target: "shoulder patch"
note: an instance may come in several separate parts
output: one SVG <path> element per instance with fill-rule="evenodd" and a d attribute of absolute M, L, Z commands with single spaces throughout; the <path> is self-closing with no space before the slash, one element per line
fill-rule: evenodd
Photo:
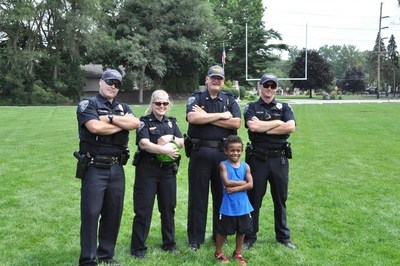
<path fill-rule="evenodd" d="M 143 128 L 145 125 L 146 124 L 142 121 L 140 121 L 140 125 L 138 129 L 137 128 L 138 133 L 142 128 L 143 130 Z"/>
<path fill-rule="evenodd" d="M 277 103 L 276 106 L 278 110 L 279 108 L 279 110 L 283 108 L 281 107 L 283 107 L 281 103 Z"/>
<path fill-rule="evenodd" d="M 84 112 L 87 107 L 89 103 L 89 100 L 82 100 L 79 104 L 78 108 L 79 112 Z"/>
<path fill-rule="evenodd" d="M 188 98 L 188 103 L 186 104 L 190 105 L 195 101 L 195 97 L 193 96 Z"/>

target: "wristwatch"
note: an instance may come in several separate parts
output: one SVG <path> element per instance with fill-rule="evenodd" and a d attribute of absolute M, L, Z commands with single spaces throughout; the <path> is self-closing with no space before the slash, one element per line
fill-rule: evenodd
<path fill-rule="evenodd" d="M 108 114 L 108 117 L 110 121 L 110 123 L 113 123 L 113 114 Z"/>

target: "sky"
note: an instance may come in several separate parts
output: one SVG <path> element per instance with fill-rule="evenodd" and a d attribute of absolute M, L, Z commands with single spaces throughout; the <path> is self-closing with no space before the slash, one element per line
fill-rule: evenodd
<path fill-rule="evenodd" d="M 371 50 L 373 49 L 379 28 L 380 7 L 382 2 L 382 17 L 389 16 L 389 18 L 382 18 L 381 23 L 381 28 L 389 27 L 381 30 L 381 38 L 388 38 L 383 40 L 386 47 L 389 39 L 393 33 L 399 50 L 400 48 L 400 8 L 396 0 L 303 0 L 263 0 L 263 3 L 266 8 L 264 15 L 264 21 L 266 29 L 272 28 L 281 34 L 284 43 L 292 46 L 296 46 L 300 49 L 305 48 L 318 50 L 321 46 L 328 45 L 355 45 L 360 51 Z"/>

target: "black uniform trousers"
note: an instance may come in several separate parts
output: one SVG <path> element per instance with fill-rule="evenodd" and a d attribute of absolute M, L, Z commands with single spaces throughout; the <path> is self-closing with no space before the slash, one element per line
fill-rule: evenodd
<path fill-rule="evenodd" d="M 159 166 L 162 164 L 155 158 L 142 157 L 135 169 L 135 177 L 133 195 L 133 203 L 135 216 L 133 220 L 131 242 L 131 253 L 133 255 L 139 251 L 146 251 L 147 249 L 145 242 L 148 236 L 150 228 L 155 198 L 157 194 L 158 209 L 160 213 L 161 221 L 161 230 L 163 247 L 168 248 L 176 245 L 175 238 L 175 224 L 174 220 L 176 204 L 176 173 L 173 166 Z"/>
<path fill-rule="evenodd" d="M 200 244 L 204 243 L 207 218 L 209 191 L 210 182 L 211 183 L 212 203 L 213 216 L 212 233 L 213 239 L 215 239 L 219 214 L 222 198 L 222 182 L 220 177 L 219 166 L 220 162 L 227 159 L 225 153 L 220 148 L 201 147 L 197 150 L 193 150 L 190 157 L 189 168 L 189 181 L 188 218 L 187 231 L 189 244 Z"/>
<path fill-rule="evenodd" d="M 81 228 L 80 232 L 81 246 L 81 252 L 79 261 L 80 265 L 90 265 L 95 263 L 96 256 L 100 259 L 109 259 L 113 258 L 123 210 L 125 187 L 125 175 L 123 167 L 118 164 L 113 164 L 110 169 L 105 169 L 97 168 L 91 164 L 81 182 Z"/>
<path fill-rule="evenodd" d="M 267 189 L 267 180 L 270 185 L 270 190 L 274 207 L 274 220 L 276 241 L 285 242 L 290 240 L 290 231 L 287 225 L 286 206 L 286 202 L 288 195 L 288 182 L 289 168 L 288 159 L 283 155 L 266 159 L 267 160 L 260 160 L 253 155 L 246 161 L 250 167 L 253 178 L 253 188 L 248 191 L 249 199 L 254 209 L 252 213 L 253 221 L 253 233 L 245 235 L 245 242 L 255 242 L 257 238 L 257 233 L 259 230 L 259 212 L 262 205 L 262 201 Z"/>

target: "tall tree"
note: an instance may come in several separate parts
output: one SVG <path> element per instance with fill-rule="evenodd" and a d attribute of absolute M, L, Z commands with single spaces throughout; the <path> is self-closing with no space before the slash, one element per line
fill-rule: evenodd
<path fill-rule="evenodd" d="M 359 92 L 363 92 L 366 90 L 366 86 L 365 75 L 363 68 L 359 67 L 349 67 L 345 73 L 343 79 L 338 80 L 337 83 L 337 87 L 345 91 L 354 93 Z"/>
<path fill-rule="evenodd" d="M 396 72 L 398 72 L 399 68 L 399 54 L 397 50 L 397 45 L 395 39 L 396 38 L 392 35 L 391 35 L 387 49 L 388 53 L 388 59 L 392 67 L 393 73 L 393 87 L 392 85 L 394 95 L 395 97 L 396 91 L 396 86 L 397 88 L 396 79 Z"/>
<path fill-rule="evenodd" d="M 305 89 L 309 91 L 309 97 L 312 98 L 312 90 L 321 89 L 331 84 L 333 80 L 333 75 L 331 67 L 325 59 L 320 56 L 316 50 L 307 50 L 307 80 L 292 80 L 293 86 L 301 89 Z M 294 78 L 304 77 L 306 73 L 305 67 L 306 53 L 304 49 L 301 54 L 297 57 L 293 64 L 289 73 L 289 77 Z"/>
<path fill-rule="evenodd" d="M 319 54 L 331 65 L 334 75 L 334 77 L 338 78 L 344 75 L 348 68 L 356 67 L 360 67 L 365 65 L 366 59 L 365 53 L 360 51 L 353 45 L 345 45 L 341 46 L 337 45 L 327 46 L 329 45 L 324 45 L 318 49 Z"/>
<path fill-rule="evenodd" d="M 370 75 L 371 80 L 371 84 L 372 82 L 376 84 L 377 99 L 379 96 L 380 92 L 378 88 L 382 88 L 384 84 L 384 73 L 388 73 L 387 69 L 388 65 L 386 48 L 384 42 L 382 38 L 379 38 L 379 34 L 378 32 L 375 44 L 372 52 L 370 53 L 369 62 L 371 68 L 370 71 L 374 74 Z M 378 73 L 379 71 L 380 80 L 380 84 L 378 84 L 378 78 L 377 80 Z M 378 64 L 378 53 L 379 55 L 379 67 Z"/>
<path fill-rule="evenodd" d="M 218 22 L 213 18 L 211 8 L 208 2 L 185 0 L 126 0 L 116 10 L 117 14 L 113 16 L 108 16 L 102 24 L 98 26 L 105 38 L 96 42 L 91 51 L 92 59 L 98 59 L 109 64 L 123 65 L 126 71 L 141 91 L 147 87 L 156 88 L 162 87 L 168 90 L 182 90 L 187 91 L 192 90 L 198 86 L 198 73 L 204 66 L 207 59 L 207 52 L 205 44 L 205 36 L 209 34 L 214 35 L 219 31 Z"/>
<path fill-rule="evenodd" d="M 271 62 L 279 59 L 277 55 L 273 54 L 273 51 L 280 50 L 286 50 L 287 46 L 283 44 L 276 44 L 273 40 L 281 40 L 281 35 L 273 29 L 267 30 L 262 19 L 264 14 L 264 8 L 261 0 L 255 0 L 251 1 L 243 0 L 209 0 L 213 3 L 215 15 L 224 27 L 225 31 L 221 32 L 210 39 L 209 44 L 209 48 L 214 58 L 214 63 L 221 63 L 222 44 L 226 44 L 227 62 L 225 66 L 226 75 L 228 79 L 238 80 L 240 84 L 246 84 L 246 23 L 248 34 L 247 39 L 248 49 L 247 64 L 248 78 L 259 78 L 263 72 L 267 69 Z"/>

